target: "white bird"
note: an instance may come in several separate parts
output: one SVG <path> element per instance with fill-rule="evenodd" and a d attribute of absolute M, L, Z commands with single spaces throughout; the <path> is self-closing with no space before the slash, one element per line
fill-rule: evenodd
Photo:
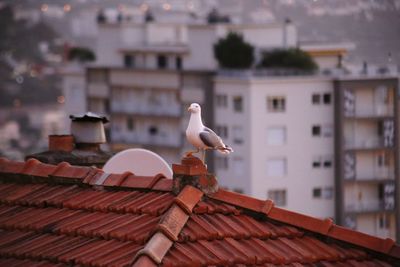
<path fill-rule="evenodd" d="M 197 150 L 187 152 L 187 156 L 191 155 L 194 153 L 198 153 L 200 149 L 203 150 L 203 163 L 205 156 L 205 150 L 211 149 L 216 150 L 224 154 L 228 154 L 234 151 L 232 148 L 224 144 L 221 138 L 212 130 L 203 125 L 201 115 L 201 109 L 200 105 L 196 103 L 192 103 L 188 109 L 191 114 L 188 126 L 186 130 L 186 136 L 189 143 L 193 145 Z"/>

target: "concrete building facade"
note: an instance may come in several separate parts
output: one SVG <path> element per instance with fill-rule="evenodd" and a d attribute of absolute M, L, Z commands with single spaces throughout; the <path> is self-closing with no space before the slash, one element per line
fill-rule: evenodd
<path fill-rule="evenodd" d="M 221 74 L 215 80 L 215 126 L 218 132 L 239 153 L 225 157 L 221 155 L 216 156 L 216 171 L 222 185 L 234 191 L 242 192 L 260 197 L 274 199 L 277 205 L 321 217 L 331 217 L 341 224 L 376 236 L 396 238 L 397 207 L 399 202 L 396 191 L 399 180 L 398 139 L 398 79 L 394 77 L 371 78 L 367 76 L 356 79 L 343 77 L 337 78 L 327 76 L 273 77 L 250 75 L 228 75 Z"/>

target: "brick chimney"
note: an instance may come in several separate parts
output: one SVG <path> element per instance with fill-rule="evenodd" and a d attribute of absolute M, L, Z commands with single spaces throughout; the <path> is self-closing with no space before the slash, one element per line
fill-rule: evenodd
<path fill-rule="evenodd" d="M 88 111 L 87 113 L 79 115 L 71 115 L 71 135 L 49 135 L 49 150 L 47 151 L 26 156 L 26 159 L 34 158 L 42 162 L 52 164 L 57 164 L 64 161 L 73 165 L 86 166 L 95 166 L 101 168 L 113 154 L 101 150 L 100 144 L 106 143 L 104 124 L 108 122 L 107 118 Z"/>
<path fill-rule="evenodd" d="M 180 164 L 172 164 L 173 174 L 173 186 L 172 190 L 174 194 L 178 194 L 186 185 L 190 185 L 197 188 L 206 194 L 214 193 L 218 191 L 218 185 L 216 177 L 212 174 L 208 173 L 207 167 L 199 158 L 192 156 L 187 156 L 182 159 Z"/>

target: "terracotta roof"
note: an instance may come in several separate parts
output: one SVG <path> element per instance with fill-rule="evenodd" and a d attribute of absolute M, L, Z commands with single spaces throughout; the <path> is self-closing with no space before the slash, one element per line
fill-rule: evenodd
<path fill-rule="evenodd" d="M 58 266 L 73 265 L 96 266 L 207 266 L 233 265 L 241 266 L 400 266 L 400 247 L 390 239 L 382 239 L 337 226 L 330 220 L 322 220 L 278 208 L 269 200 L 260 200 L 223 190 L 207 194 L 197 188 L 207 187 L 207 181 L 212 181 L 209 174 L 202 174 L 205 166 L 191 165 L 199 163 L 195 159 L 174 167 L 176 179 L 189 174 L 201 178 L 197 184 L 182 186 L 182 190 L 175 192 L 176 186 L 173 181 L 160 174 L 153 177 L 137 176 L 129 172 L 122 174 L 108 174 L 97 168 L 71 166 L 67 163 L 48 165 L 33 159 L 23 162 L 15 162 L 0 158 L 0 266 Z"/>

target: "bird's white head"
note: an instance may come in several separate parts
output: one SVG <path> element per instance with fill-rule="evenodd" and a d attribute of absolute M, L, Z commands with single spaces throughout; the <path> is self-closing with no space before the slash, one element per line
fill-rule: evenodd
<path fill-rule="evenodd" d="M 192 103 L 188 109 L 189 112 L 194 113 L 199 113 L 201 112 L 201 108 L 199 104 L 196 103 Z"/>

